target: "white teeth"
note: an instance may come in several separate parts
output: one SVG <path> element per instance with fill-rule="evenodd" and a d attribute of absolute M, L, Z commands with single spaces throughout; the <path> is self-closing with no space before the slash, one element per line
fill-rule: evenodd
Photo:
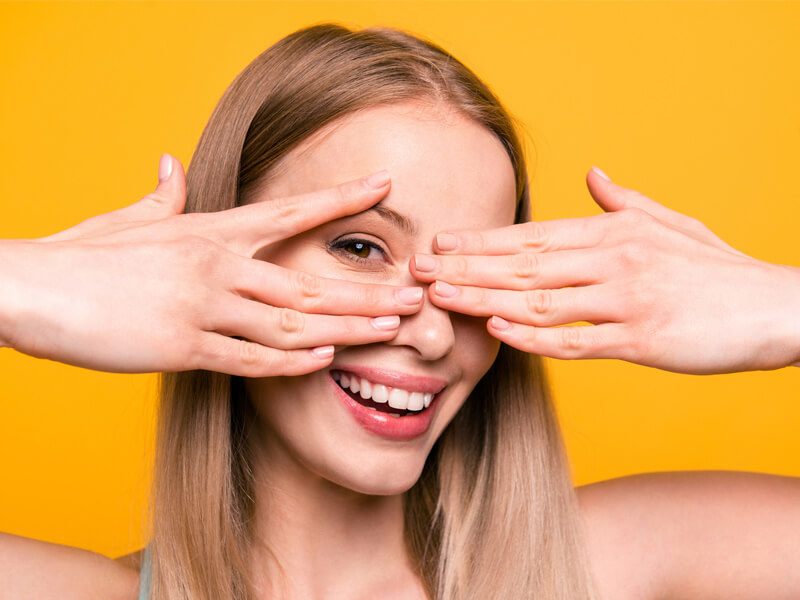
<path fill-rule="evenodd" d="M 409 392 L 398 388 L 393 388 L 388 398 L 388 403 L 391 407 L 404 410 L 408 407 L 409 396 Z"/>
<path fill-rule="evenodd" d="M 424 405 L 424 394 L 420 392 L 414 392 L 409 395 L 407 409 L 410 410 L 421 410 Z"/>
<path fill-rule="evenodd" d="M 374 402 L 379 403 L 383 403 L 387 402 L 388 398 L 388 391 L 385 385 L 379 384 L 373 384 L 373 393 L 372 398 Z"/>
<path fill-rule="evenodd" d="M 334 380 L 338 382 L 342 388 L 351 390 L 354 394 L 359 394 L 364 399 L 371 399 L 377 403 L 388 403 L 390 407 L 402 410 L 419 411 L 429 406 L 434 396 L 434 393 L 411 392 L 398 388 L 392 388 L 382 384 L 373 383 L 366 379 L 348 373 L 332 370 L 331 374 Z"/>

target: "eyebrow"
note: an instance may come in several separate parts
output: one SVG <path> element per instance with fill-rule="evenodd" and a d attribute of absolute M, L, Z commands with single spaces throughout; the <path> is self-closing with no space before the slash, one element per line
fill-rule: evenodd
<path fill-rule="evenodd" d="M 414 223 L 404 215 L 390 208 L 381 205 L 381 201 L 362 212 L 352 216 L 362 215 L 372 211 L 376 212 L 379 216 L 395 225 L 408 235 L 414 237 L 417 233 L 417 229 Z"/>

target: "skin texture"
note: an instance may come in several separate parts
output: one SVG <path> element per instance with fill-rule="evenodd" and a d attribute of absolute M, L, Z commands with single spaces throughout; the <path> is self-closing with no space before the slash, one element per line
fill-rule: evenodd
<path fill-rule="evenodd" d="M 279 549 L 279 559 L 291 584 L 284 598 L 391 598 L 409 600 L 423 597 L 402 553 L 400 495 L 413 483 L 433 442 L 494 358 L 499 338 L 527 350 L 565 358 L 589 357 L 602 345 L 560 345 L 557 329 L 515 322 L 507 335 L 486 325 L 488 315 L 478 312 L 468 303 L 459 306 L 428 288 L 421 307 L 404 311 L 398 331 L 368 345 L 341 345 L 323 370 L 296 377 L 250 378 L 247 387 L 260 412 L 259 528 Z M 769 301 L 768 307 L 748 303 L 749 283 L 736 290 L 742 313 L 735 313 L 739 326 L 725 332 L 733 352 L 714 354 L 716 362 L 699 366 L 724 371 L 749 368 L 774 368 L 800 359 L 798 332 L 791 329 L 800 295 L 796 268 L 759 264 L 727 246 L 688 217 L 673 212 L 640 194 L 604 180 L 594 173 L 586 175 L 590 193 L 609 214 L 605 236 L 591 238 L 603 216 L 547 223 L 539 230 L 545 236 L 522 238 L 516 247 L 507 229 L 513 217 L 513 180 L 505 153 L 487 133 L 455 115 L 397 106 L 380 114 L 367 111 L 318 136 L 292 154 L 257 201 L 267 212 L 276 197 L 331 185 L 386 167 L 393 178 L 385 203 L 417 221 L 417 237 L 400 232 L 388 223 L 365 215 L 341 220 L 267 246 L 254 255 L 268 266 L 267 260 L 351 283 L 423 285 L 438 279 L 479 288 L 487 283 L 477 263 L 503 254 L 465 252 L 462 245 L 451 257 L 470 267 L 433 277 L 421 273 L 413 262 L 413 253 L 444 257 L 434 235 L 442 230 L 478 229 L 503 231 L 501 237 L 512 243 L 505 256 L 519 254 L 525 240 L 543 240 L 536 251 L 543 257 L 577 242 L 585 261 L 602 254 L 592 249 L 606 249 L 606 263 L 598 265 L 611 284 L 635 280 L 643 264 L 662 271 L 663 285 L 687 286 L 679 270 L 667 267 L 689 252 L 695 277 L 700 277 L 723 298 L 725 281 L 711 277 L 719 266 L 741 265 L 741 270 L 767 290 L 761 296 Z M 605 600 L 800 598 L 800 479 L 744 472 L 655 473 L 620 478 L 577 488 L 588 536 L 589 559 Z M 449 381 L 442 406 L 428 435 L 412 443 L 377 443 L 340 411 L 323 382 L 338 360 L 436 375 Z M 83 550 L 0 533 L 0 599 L 136 599 L 140 552 L 114 560 Z M 127 215 L 102 215 L 49 239 L 121 231 L 129 227 L 123 222 L 162 222 L 182 210 L 183 171 L 177 168 L 168 182 L 127 210 Z M 630 305 L 619 317 L 646 325 L 648 316 L 671 310 L 671 319 L 663 325 L 700 319 L 706 332 L 732 325 L 722 312 L 722 324 L 705 309 L 703 294 L 685 295 L 690 299 L 676 305 L 673 294 Z M 664 262 L 630 260 L 623 269 L 605 244 L 621 238 L 634 218 L 653 235 L 636 240 L 643 245 L 650 236 L 667 253 Z M 639 354 L 641 363 L 664 368 L 696 365 L 691 332 L 673 327 L 673 334 L 686 339 L 676 347 L 659 338 L 661 351 Z M 40 247 L 6 241 L 0 244 L 0 265 L 25 264 L 20 271 L 45 279 Z M 325 243 L 344 234 L 356 234 L 385 248 L 386 256 L 373 248 L 370 263 L 352 263 Z M 224 232 L 245 230 L 250 217 L 228 222 L 229 228 L 207 225 L 218 241 L 241 242 Z M 518 272 L 505 275 L 493 285 L 505 292 L 525 293 Z M 768 363 L 753 363 L 741 349 L 752 343 L 771 349 Z M 575 283 L 576 269 L 571 262 L 548 271 L 556 280 Z M 68 346 L 55 353 L 41 340 L 31 346 L 54 359 L 76 358 Z M 257 557 L 256 571 L 266 577 L 276 568 L 265 549 Z M 160 242 L 170 237 L 163 226 L 141 229 Z M 83 254 L 86 274 L 97 252 Z M 26 329 L 0 341 L 13 346 Z M 132 226 L 125 237 L 130 242 L 137 234 Z M 556 313 L 536 312 L 543 321 Z"/>
<path fill-rule="evenodd" d="M 245 386 L 262 419 L 263 470 L 256 477 L 265 500 L 259 513 L 259 527 L 286 571 L 292 594 L 301 597 L 353 598 L 387 589 L 415 589 L 403 548 L 401 495 L 417 480 L 431 447 L 496 357 L 500 342 L 486 331 L 485 320 L 444 310 L 425 300 L 419 312 L 402 317 L 396 337 L 384 342 L 338 347 L 331 367 L 344 364 L 387 368 L 411 374 L 432 376 L 448 381 L 438 411 L 427 434 L 406 442 L 388 441 L 362 429 L 335 397 L 327 368 L 304 376 L 248 379 Z M 392 189 L 380 204 L 407 216 L 416 230 L 413 234 L 373 212 L 336 221 L 260 250 L 255 256 L 287 268 L 311 272 L 327 277 L 397 285 L 415 285 L 407 264 L 415 252 L 431 252 L 434 233 L 445 227 L 473 228 L 488 224 L 497 227 L 513 223 L 515 204 L 514 172 L 505 149 L 491 132 L 451 111 L 414 104 L 375 108 L 352 115 L 332 127 L 324 129 L 289 154 L 256 201 L 325 188 L 354 174 L 387 168 L 392 176 Z M 355 237 L 380 246 L 360 252 L 367 262 L 358 262 L 357 248 L 330 249 L 330 242 Z M 346 560 L 341 560 L 341 547 L 348 547 Z"/>

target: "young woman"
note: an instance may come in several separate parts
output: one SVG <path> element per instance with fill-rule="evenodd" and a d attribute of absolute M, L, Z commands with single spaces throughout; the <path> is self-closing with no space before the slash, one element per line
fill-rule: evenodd
<path fill-rule="evenodd" d="M 0 342 L 28 354 L 94 369 L 122 372 L 163 372 L 150 542 L 142 552 L 113 561 L 91 553 L 7 535 L 0 537 L 0 574 L 4 597 L 255 599 L 279 598 L 504 599 L 788 597 L 800 596 L 800 484 L 793 478 L 751 474 L 705 473 L 636 476 L 573 489 L 539 355 L 563 358 L 618 358 L 671 371 L 705 373 L 778 368 L 800 362 L 800 332 L 796 317 L 800 269 L 758 261 L 732 249 L 702 225 L 592 171 L 586 178 L 591 193 L 606 214 L 581 219 L 529 222 L 529 193 L 524 156 L 510 117 L 485 85 L 454 58 L 430 43 L 385 27 L 353 32 L 335 25 L 316 25 L 290 34 L 254 60 L 226 91 L 202 135 L 185 180 L 179 163 L 165 154 L 157 190 L 137 203 L 38 240 L 11 240 L 0 243 Z M 554 327 L 584 321 L 593 325 Z"/>

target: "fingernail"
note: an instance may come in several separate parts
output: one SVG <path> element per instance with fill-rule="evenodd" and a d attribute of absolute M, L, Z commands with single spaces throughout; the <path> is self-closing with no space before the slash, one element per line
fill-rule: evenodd
<path fill-rule="evenodd" d="M 611 181 L 610 177 L 597 167 L 593 165 L 592 170 L 596 173 L 603 178 L 608 181 Z"/>
<path fill-rule="evenodd" d="M 441 250 L 454 250 L 457 245 L 457 238 L 455 235 L 448 233 L 440 233 L 436 235 L 437 247 Z"/>
<path fill-rule="evenodd" d="M 441 281 L 435 281 L 435 290 L 438 295 L 445 297 L 452 297 L 456 295 L 459 290 L 455 287 L 445 282 Z"/>
<path fill-rule="evenodd" d="M 319 359 L 326 359 L 331 357 L 334 353 L 334 346 L 330 345 L 315 348 L 311 350 L 313 356 Z"/>
<path fill-rule="evenodd" d="M 390 179 L 389 175 L 387 170 L 382 170 L 369 176 L 366 179 L 367 184 L 374 188 L 378 188 L 382 187 L 388 183 Z"/>
<path fill-rule="evenodd" d="M 380 330 L 389 330 L 394 329 L 398 327 L 400 322 L 400 316 L 383 316 L 381 317 L 372 318 L 371 321 L 374 327 Z"/>
<path fill-rule="evenodd" d="M 414 260 L 416 269 L 423 272 L 427 272 L 434 271 L 436 267 L 437 261 L 434 257 L 428 255 L 418 254 L 414 254 Z"/>
<path fill-rule="evenodd" d="M 159 165 L 159 182 L 163 182 L 167 180 L 170 176 L 172 171 L 172 163 L 170 155 L 166 153 L 161 155 Z"/>
<path fill-rule="evenodd" d="M 490 323 L 493 328 L 499 330 L 506 330 L 510 328 L 510 323 L 498 316 L 494 316 L 490 318 Z"/>
<path fill-rule="evenodd" d="M 396 297 L 401 303 L 408 304 L 417 304 L 422 299 L 423 291 L 422 287 L 413 287 L 409 288 L 404 288 L 396 291 Z"/>

